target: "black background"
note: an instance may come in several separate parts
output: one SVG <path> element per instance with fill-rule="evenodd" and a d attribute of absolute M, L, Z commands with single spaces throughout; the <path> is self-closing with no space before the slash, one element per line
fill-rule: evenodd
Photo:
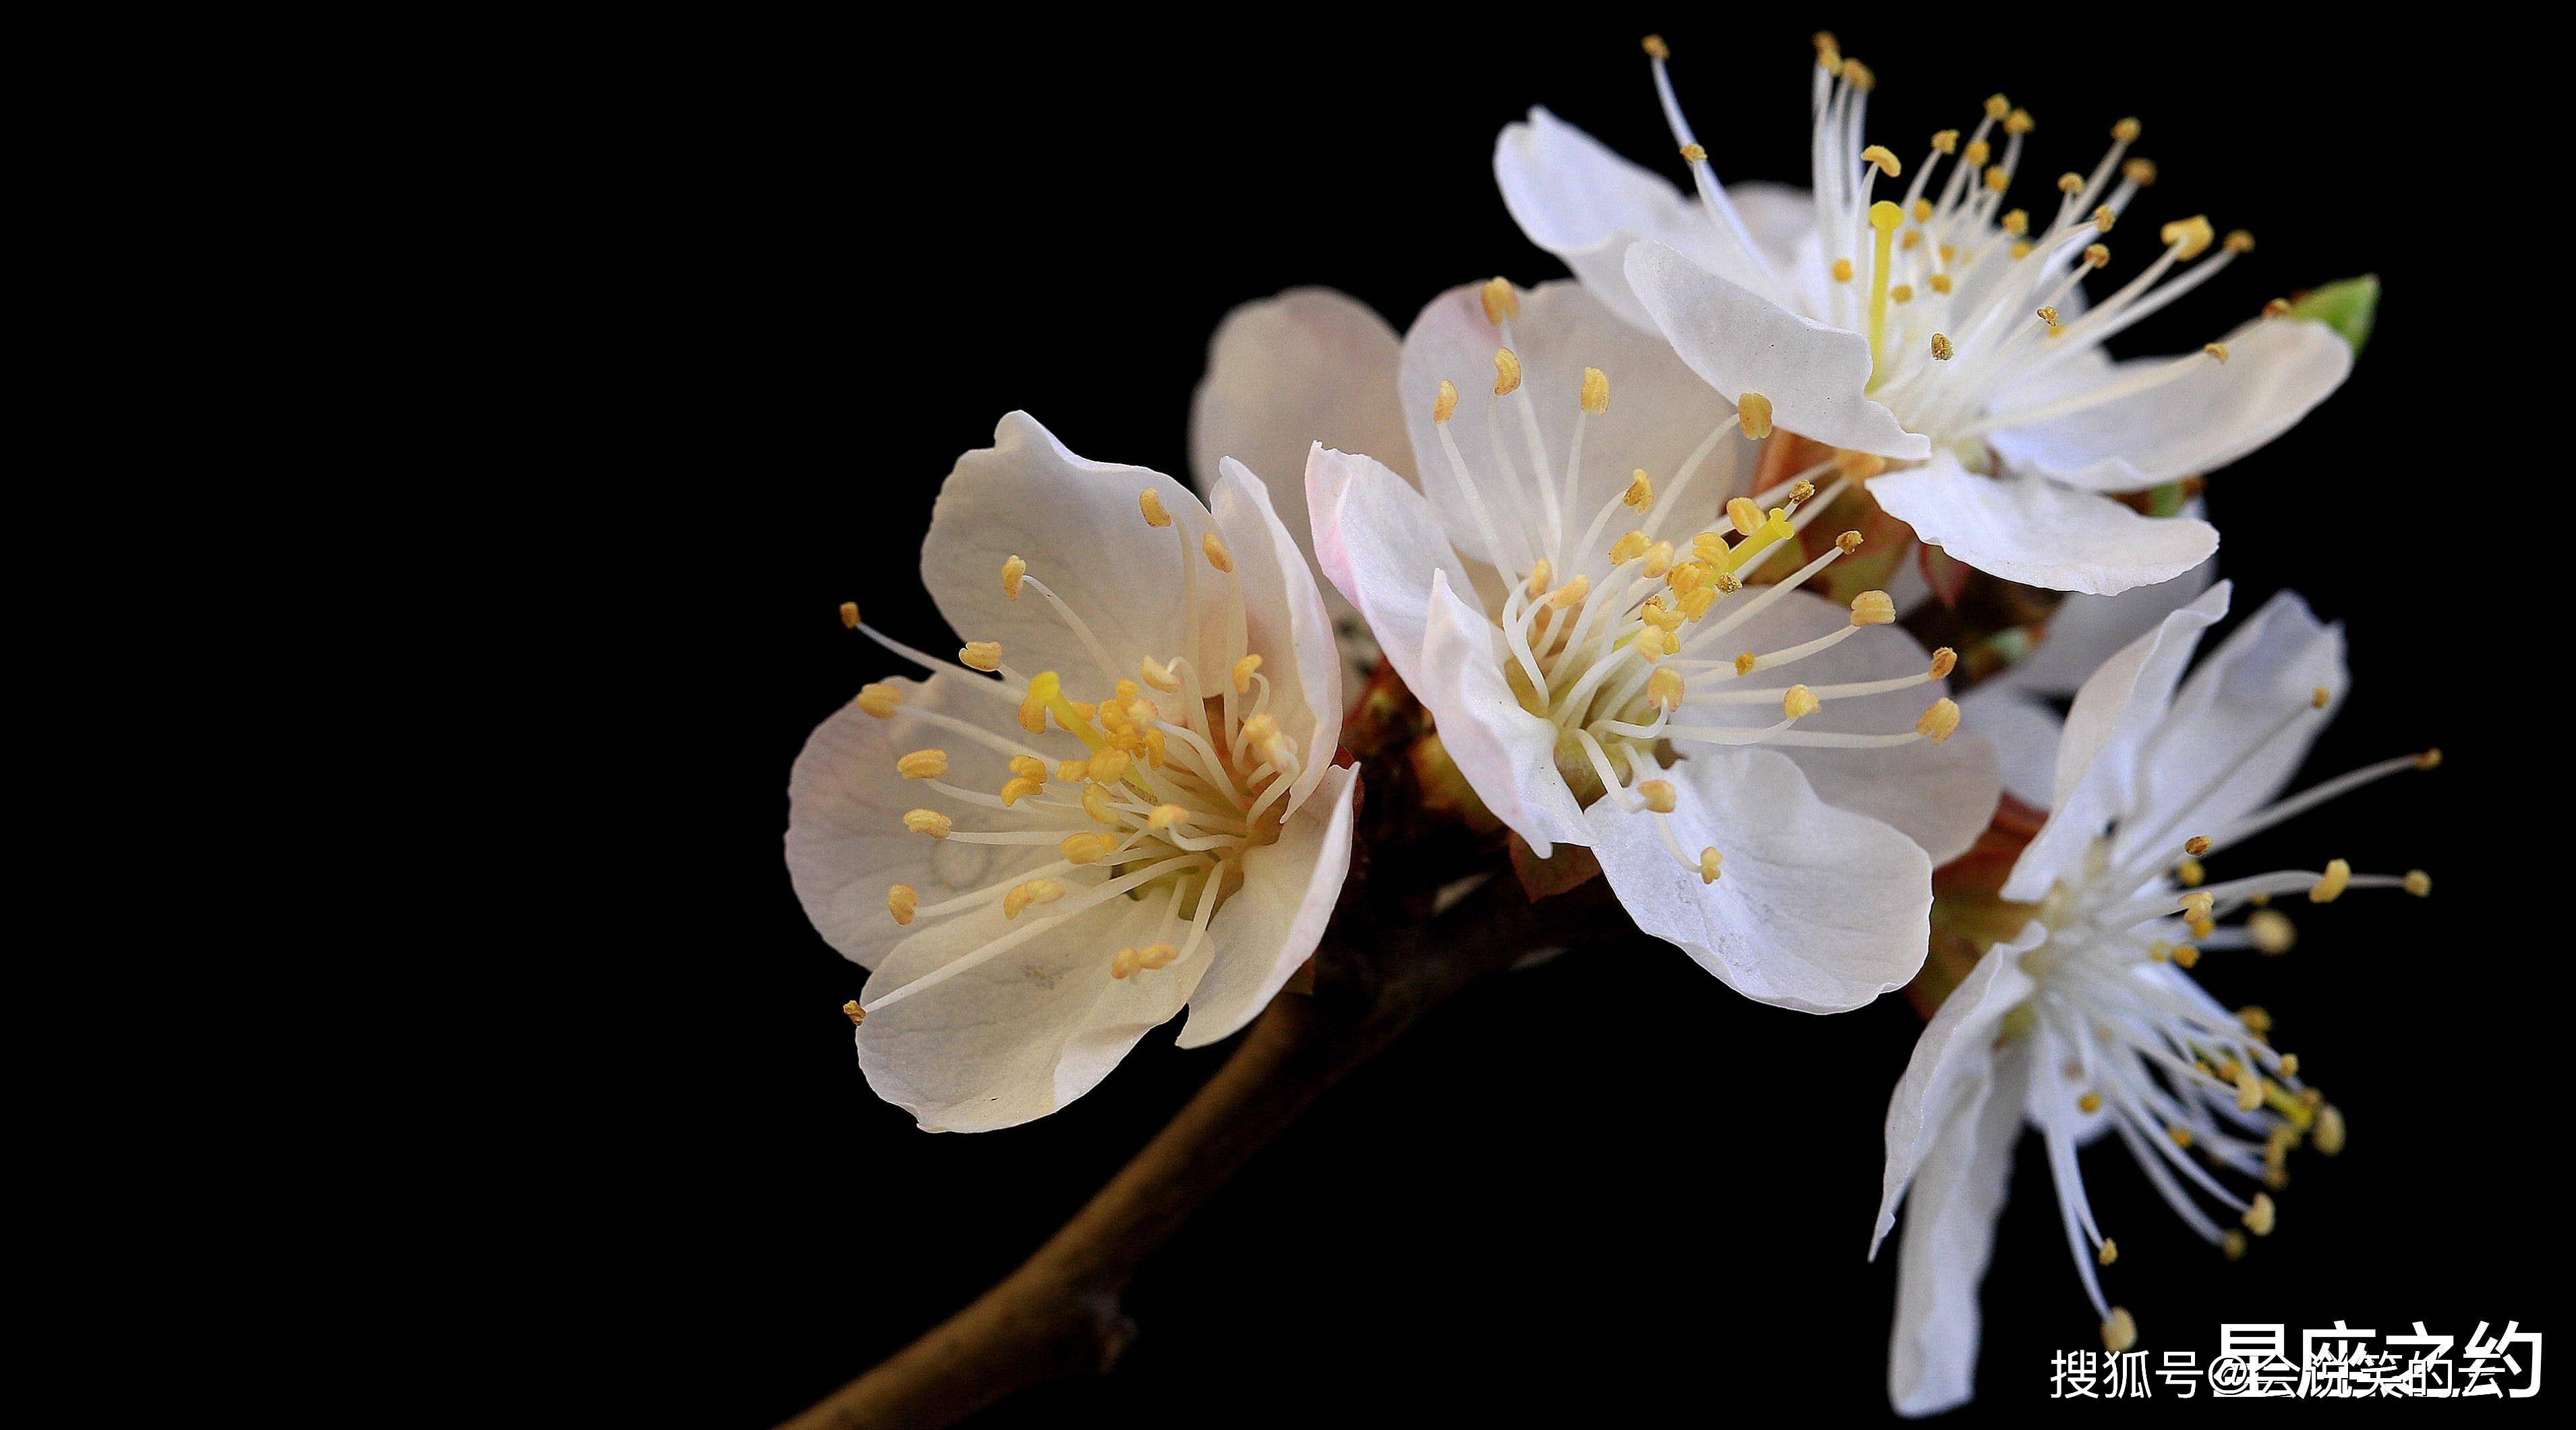
<path fill-rule="evenodd" d="M 1282 13 L 1272 33 L 1171 24 L 1117 31 L 1003 25 L 911 44 L 783 34 L 732 44 L 644 84 L 662 98 L 671 197 L 639 220 L 689 235 L 635 297 L 691 375 L 666 422 L 708 439 L 684 495 L 637 487 L 645 587 L 604 601 L 650 643 L 649 666 L 603 676 L 652 738 L 615 776 L 649 789 L 632 880 L 590 966 L 646 1014 L 599 1095 L 630 1071 L 658 1091 L 637 1135 L 646 1160 L 612 1206 L 647 1218 L 625 1270 L 654 1402 L 696 1425 L 767 1426 L 874 1363 L 1010 1269 L 1147 1138 L 1224 1056 L 1151 1037 L 1095 1092 L 1040 1123 L 982 1136 L 926 1136 L 864 1087 L 839 1007 L 865 980 L 806 926 L 779 859 L 787 768 L 809 729 L 892 663 L 838 627 L 838 601 L 927 646 L 947 638 L 917 587 L 917 543 L 941 477 L 1011 407 L 1028 408 L 1079 453 L 1186 474 L 1186 413 L 1213 326 L 1232 305 L 1305 283 L 1342 287 L 1402 326 L 1440 288 L 1497 272 L 1529 284 L 1561 271 L 1516 234 L 1490 179 L 1495 131 L 1537 102 L 1678 180 L 1636 38 L 1662 30 L 1691 119 L 1727 177 L 1806 181 L 1808 30 L 1830 17 L 1577 21 L 1470 11 L 1419 28 Z M 2553 835 L 2500 803 L 2506 780 L 2559 779 L 2531 737 L 2555 738 L 2555 697 L 2517 687 L 2560 642 L 2502 581 L 2546 554 L 2527 526 L 2561 464 L 2538 461 L 2473 373 L 2550 294 L 2545 232 L 2505 214 L 2533 185 L 2477 166 L 2513 132 L 2467 85 L 2491 38 L 2314 32 L 2239 12 L 2093 34 L 2045 14 L 1839 23 L 1844 49 L 1878 71 L 1870 135 L 1908 158 L 1998 88 L 2037 116 L 2029 174 L 2089 168 L 2113 119 L 2136 113 L 2164 176 L 2131 213 L 2139 227 L 2200 211 L 2261 241 L 2230 273 L 2132 333 L 2127 352 L 2191 348 L 2294 288 L 2376 270 L 2388 288 L 2376 335 L 2348 385 L 2291 434 L 2215 478 L 2209 499 L 2241 613 L 2286 586 L 2349 627 L 2356 692 L 2305 777 L 2440 743 L 2446 768 L 2377 786 L 2277 832 L 2226 867 L 2430 868 L 2435 900 L 2359 895 L 2307 917 L 2289 958 L 2213 957 L 2204 978 L 2228 1002 L 2260 1002 L 2351 1120 L 2349 1152 L 2296 1159 L 2276 1234 L 2231 1266 L 2176 1223 L 2114 1146 L 2087 1154 L 2088 1189 L 2123 1254 L 2107 1281 L 2154 1349 L 2213 1350 L 2221 1320 L 2469 1331 L 2480 1320 L 2549 1327 L 2554 1205 L 2542 1196 L 2566 1088 L 2542 1055 L 2564 936 L 2543 912 Z M 1642 944 L 1477 987 L 1333 1093 L 1209 1205 L 1136 1282 L 1126 1304 L 1143 1331 L 1110 1379 L 1013 1401 L 988 1422 L 1534 1419 L 1565 1403 L 1626 1419 L 1765 1401 L 1880 1418 L 1893 1266 L 1862 1259 L 1882 1168 L 1881 1116 L 1920 1025 L 1900 998 L 1827 1019 L 1752 1005 L 1667 948 Z M 2052 1352 L 2098 1344 L 2029 1143 L 1987 1281 L 1978 1415 L 2046 1399 Z"/>

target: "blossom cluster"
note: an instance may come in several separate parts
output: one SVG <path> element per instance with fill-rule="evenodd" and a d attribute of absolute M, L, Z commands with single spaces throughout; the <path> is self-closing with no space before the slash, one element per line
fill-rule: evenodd
<path fill-rule="evenodd" d="M 2347 688 L 2341 630 L 2283 593 L 2192 660 L 2231 602 L 2197 481 L 2286 431 L 2346 380 L 2359 335 L 2288 301 L 2208 319 L 2211 341 L 2179 356 L 2113 356 L 2114 340 L 2254 251 L 2251 236 L 2149 211 L 2158 175 L 2128 117 L 2052 174 L 2028 114 L 2000 94 L 1902 150 L 1868 125 L 1875 71 L 1816 38 L 1808 187 L 1726 181 L 1686 118 L 1665 44 L 1644 45 L 1686 184 L 1624 159 L 1543 108 L 1499 133 L 1492 162 L 1502 204 L 1574 276 L 1529 287 L 1474 279 L 1433 297 L 1403 333 L 1341 293 L 1299 288 L 1236 310 L 1216 333 L 1193 413 L 1194 481 L 1077 456 L 1019 411 L 947 476 L 923 550 L 922 577 L 958 644 L 842 619 L 917 673 L 871 683 L 815 732 L 791 774 L 787 864 L 816 929 L 870 976 L 847 1010 L 868 1085 L 933 1131 L 998 1129 L 1050 1113 L 1094 1087 L 1148 1030 L 1187 1011 L 1181 1046 L 1223 1040 L 1259 1013 L 1317 953 L 1351 870 L 1366 771 L 1344 749 L 1347 701 L 1363 680 L 1419 703 L 1436 758 L 1525 861 L 1599 876 L 1630 920 L 1750 999 L 1821 1015 L 1856 1008 L 1925 976 L 1937 887 L 1975 937 L 1886 1113 L 1887 1176 L 1871 1254 L 1904 1217 L 1889 1394 L 1909 1414 L 1970 1397 L 1981 1279 L 2021 1134 L 2041 1139 L 2081 1288 L 2113 1354 L 2139 1334 L 2102 1285 L 2118 1247 L 2094 1222 L 2075 1151 L 2110 1135 L 2185 1223 L 2231 1258 L 2274 1229 L 2284 1158 L 2342 1146 L 2344 1115 L 2270 1039 L 2267 1013 L 2222 1006 L 2194 977 L 2201 957 L 2284 951 L 2296 932 L 2282 908 L 2376 888 L 2428 893 L 2424 873 L 2322 867 L 2219 876 L 2208 863 L 2282 820 L 2439 754 L 2410 753 L 2286 793 Z M 1969 579 L 2026 592 L 2052 620 L 1963 650 L 1916 638 Z M 1969 892 L 1936 878 L 2011 827 L 1999 882 Z"/>

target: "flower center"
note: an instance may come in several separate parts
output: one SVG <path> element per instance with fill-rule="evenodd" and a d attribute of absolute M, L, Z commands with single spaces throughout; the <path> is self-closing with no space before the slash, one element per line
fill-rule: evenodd
<path fill-rule="evenodd" d="M 2110 297 L 2075 316 L 2081 278 L 2111 261 L 2104 237 L 2140 191 L 2156 182 L 2156 165 L 2127 153 L 2142 131 L 2138 120 L 2124 118 L 2111 128 L 2112 143 L 2089 172 L 2058 175 L 2053 213 L 2036 222 L 2029 208 L 2004 208 L 2036 121 L 2000 94 L 1990 96 L 1972 130 L 1941 129 L 1910 173 L 1893 150 L 1865 142 L 1864 123 L 1875 74 L 1820 33 L 1813 96 L 1812 181 L 1820 273 L 1784 279 L 1753 240 L 1683 118 L 1660 41 L 1648 41 L 1658 95 L 1718 235 L 1736 246 L 1772 301 L 1868 338 L 1873 360 L 1870 390 L 1910 430 L 1927 435 L 1974 468 L 1986 467 L 1983 434 L 1997 428 L 2060 417 L 2188 376 L 2206 358 L 2225 361 L 2218 343 L 2175 362 L 2011 410 L 1998 410 L 2014 391 L 2109 340 L 2212 278 L 2254 243 L 2242 230 L 2218 240 L 2205 216 L 2164 224 L 2159 257 Z M 1900 197 L 1881 197 L 1880 180 L 1905 182 Z M 2218 257 L 2174 275 L 2216 245 Z"/>
<path fill-rule="evenodd" d="M 1186 524 L 1147 489 L 1139 506 L 1149 526 L 1180 528 L 1183 610 L 1190 614 L 1189 651 L 1203 650 L 1206 621 L 1215 621 L 1226 668 L 1201 670 L 1189 655 L 1143 656 L 1132 676 L 1120 672 L 1089 624 L 1016 555 L 1004 562 L 1000 577 L 1009 598 L 1037 592 L 1100 668 L 1096 699 L 1075 699 L 1056 669 L 1024 675 L 1005 663 L 999 642 L 968 642 L 954 664 L 902 644 L 859 622 L 855 606 L 844 606 L 844 622 L 924 669 L 951 671 L 1015 706 L 1021 738 L 905 701 L 902 687 L 873 683 L 860 694 L 867 714 L 921 726 L 926 736 L 961 740 L 1004 756 L 1009 776 L 993 791 L 952 783 L 948 750 L 935 743 L 900 757 L 895 770 L 936 797 L 903 817 L 907 830 L 954 846 L 1055 847 L 1056 859 L 954 897 L 926 904 L 911 885 L 892 886 L 887 909 L 899 925 L 998 907 L 1011 929 L 932 972 L 868 1001 L 861 1016 L 933 987 L 1112 899 L 1160 903 L 1158 931 L 1147 943 L 1103 951 L 1107 975 L 1117 979 L 1183 962 L 1200 950 L 1213 915 L 1241 884 L 1246 853 L 1279 838 L 1291 786 L 1303 767 L 1299 751 L 1281 728 L 1261 653 L 1250 650 L 1231 555 L 1213 528 L 1192 539 Z M 1202 560 L 1220 589 L 1201 597 Z"/>

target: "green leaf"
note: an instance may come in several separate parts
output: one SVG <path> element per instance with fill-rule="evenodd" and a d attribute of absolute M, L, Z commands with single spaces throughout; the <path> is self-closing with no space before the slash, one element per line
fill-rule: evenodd
<path fill-rule="evenodd" d="M 2380 281 L 2373 273 L 2313 288 L 2291 303 L 2290 315 L 2322 321 L 2337 331 L 2351 346 L 2357 356 L 2364 348 L 2372 330 L 2380 294 Z"/>

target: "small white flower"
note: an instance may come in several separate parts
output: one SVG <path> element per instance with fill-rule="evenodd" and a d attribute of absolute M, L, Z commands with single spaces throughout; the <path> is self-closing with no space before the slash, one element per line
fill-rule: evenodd
<path fill-rule="evenodd" d="M 955 663 L 899 643 L 843 611 L 850 624 L 931 674 L 874 684 L 815 731 L 793 769 L 787 859 L 800 900 L 826 940 L 873 972 L 854 1011 L 858 1057 L 872 1088 L 934 1130 L 985 1130 L 1033 1119 L 1088 1091 L 1147 1030 L 1189 1006 L 1179 1043 L 1193 1047 L 1229 1036 L 1261 1009 L 1315 948 L 1347 874 L 1356 772 L 1331 765 L 1339 736 L 1340 670 L 1317 584 L 1257 477 L 1228 462 L 1204 504 L 1168 476 L 1075 457 L 1031 417 L 1012 412 L 997 427 L 994 447 L 963 455 L 942 489 L 922 555 L 923 577 L 943 615 L 968 641 Z"/>
<path fill-rule="evenodd" d="M 2438 762 L 2438 754 L 2398 757 L 2278 798 L 2347 688 L 2340 630 L 2317 622 L 2295 595 L 2276 596 L 2182 682 L 2199 634 L 2226 612 L 2229 590 L 2223 582 L 2108 661 L 2080 691 L 2055 743 L 2052 812 L 2014 866 L 2000 896 L 2030 906 L 2028 924 L 1979 960 L 1926 1029 L 1888 1110 L 1888 1163 L 1872 1255 L 1907 1202 L 1890 1370 L 1890 1398 L 1904 1414 L 1932 1414 L 1970 1398 L 1978 1334 L 1977 1297 L 2024 1121 L 2042 1135 L 2069 1247 L 2111 1350 L 2127 1350 L 2136 1324 L 2103 1295 L 2099 1269 L 2115 1261 L 2117 1246 L 2096 1223 L 2077 1167 L 2078 1146 L 2109 1131 L 2184 1223 L 2232 1256 L 2272 1229 L 2282 1158 L 2303 1140 L 2330 1154 L 2342 1145 L 2342 1117 L 2303 1078 L 2296 1058 L 2271 1046 L 2267 1013 L 2225 1008 L 2186 971 L 2213 950 L 2286 949 L 2292 927 L 2272 899 L 2327 902 L 2354 888 L 2430 889 L 2426 875 L 2354 875 L 2345 863 L 2213 881 L 2203 865 L 2236 843 L 2369 781 Z"/>
<path fill-rule="evenodd" d="M 1812 430 L 1783 413 L 1782 425 L 1818 440 L 1914 463 L 1870 482 L 1879 504 L 1954 557 L 2010 581 L 2100 595 L 2169 579 L 2214 551 L 2217 533 L 2196 518 L 2150 518 L 2106 497 L 2224 466 L 2278 435 L 2339 385 L 2351 367 L 2351 349 L 2325 324 L 2266 315 L 2181 358 L 2113 362 L 2102 345 L 2218 274 L 2253 244 L 2191 216 L 2153 230 L 2155 258 L 2105 300 L 2088 307 L 2081 281 L 2129 241 L 2115 226 L 2156 171 L 2128 153 L 2139 123 L 2123 119 L 2090 171 L 2057 175 L 2049 199 L 2033 211 L 2007 205 L 2034 121 L 1997 94 L 1970 131 L 1943 130 L 1909 159 L 1864 140 L 1871 72 L 1820 37 L 1813 101 L 1813 191 L 1720 182 L 1682 114 L 1659 41 L 1648 41 L 1656 88 L 1698 189 L 1692 199 L 1542 109 L 1500 135 L 1494 165 L 1507 205 L 1531 240 L 1557 254 L 1627 320 L 1662 331 L 1694 369 L 1726 391 L 1764 326 L 1794 315 L 1837 342 L 1855 379 L 1843 398 L 1860 409 L 1835 430 Z"/>
<path fill-rule="evenodd" d="M 1318 562 L 1364 617 L 1395 668 L 1435 720 L 1442 745 L 1487 806 L 1544 857 L 1560 842 L 1591 847 L 1629 914 L 1751 997 L 1817 1012 L 1852 1007 L 1907 981 L 1923 959 L 1930 863 L 1965 850 L 1992 809 L 1999 785 L 1991 751 L 1973 739 L 1945 745 L 1958 715 L 1945 693 L 1950 653 L 1928 653 L 1893 626 L 1888 598 L 1873 591 L 1844 608 L 1796 589 L 1850 548 L 1806 529 L 1847 477 L 1767 479 L 1755 468 L 1778 398 L 1746 388 L 1741 412 L 1680 364 L 1664 344 L 1625 326 L 1572 282 L 1520 294 L 1499 280 L 1443 294 L 1404 337 L 1395 386 L 1421 491 L 1374 458 L 1315 446 L 1306 471 Z M 1760 380 L 1798 391 L 1800 358 L 1786 350 Z M 1378 422 L 1390 398 L 1354 395 L 1344 422 Z"/>

